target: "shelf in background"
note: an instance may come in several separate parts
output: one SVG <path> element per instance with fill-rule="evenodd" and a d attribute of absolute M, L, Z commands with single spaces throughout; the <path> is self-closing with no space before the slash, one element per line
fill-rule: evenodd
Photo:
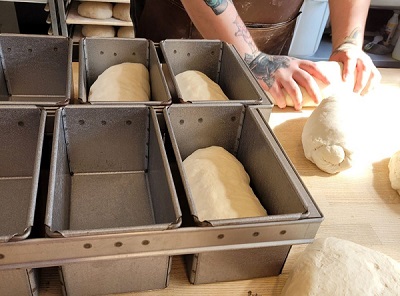
<path fill-rule="evenodd" d="M 314 61 L 324 61 L 328 60 L 332 50 L 332 45 L 329 37 L 325 36 L 322 39 L 318 49 L 314 55 L 306 57 L 301 57 L 302 59 L 306 59 Z M 376 67 L 387 68 L 400 68 L 400 61 L 392 58 L 391 54 L 383 55 L 372 54 L 368 54 L 373 61 Z"/>

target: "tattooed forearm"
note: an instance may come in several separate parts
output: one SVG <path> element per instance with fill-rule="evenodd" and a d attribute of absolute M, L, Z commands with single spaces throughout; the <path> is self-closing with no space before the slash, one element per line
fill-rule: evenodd
<path fill-rule="evenodd" d="M 246 55 L 245 60 L 248 64 L 251 70 L 257 79 L 265 82 L 270 89 L 275 81 L 275 73 L 278 69 L 283 68 L 288 68 L 290 63 L 290 58 L 286 56 L 274 56 L 268 55 L 264 53 L 260 53 L 258 56 L 250 61 L 251 55 Z"/>
<path fill-rule="evenodd" d="M 227 7 L 229 2 L 233 3 L 232 0 L 204 0 L 204 1 L 206 4 L 208 6 L 213 10 L 216 15 L 218 15 L 222 13 L 226 10 Z"/>
<path fill-rule="evenodd" d="M 360 28 L 357 27 L 351 32 L 349 36 L 347 36 L 341 44 L 334 50 L 332 54 L 333 54 L 340 51 L 346 50 L 346 49 L 351 47 L 358 46 L 360 43 Z"/>
<path fill-rule="evenodd" d="M 240 37 L 242 37 L 246 43 L 249 47 L 250 51 L 251 51 L 252 55 L 254 55 L 253 59 L 258 51 L 257 46 L 256 46 L 250 33 L 247 28 L 242 21 L 239 16 L 238 14 L 233 23 L 237 26 L 237 31 L 235 32 L 235 36 Z"/>

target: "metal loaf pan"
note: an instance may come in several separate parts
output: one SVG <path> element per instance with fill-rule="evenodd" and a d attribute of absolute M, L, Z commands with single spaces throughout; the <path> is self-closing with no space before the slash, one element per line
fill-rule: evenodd
<path fill-rule="evenodd" d="M 0 243 L 8 244 L 8 242 L 25 240 L 30 234 L 33 226 L 40 169 L 46 115 L 46 111 L 32 106 L 0 106 L 0 204 Z M 38 280 L 36 269 L 11 269 L 0 271 L 0 295 L 37 295 Z"/>
<path fill-rule="evenodd" d="M 236 226 L 238 228 L 245 228 L 252 225 L 264 225 L 269 232 L 268 226 L 277 225 L 284 228 L 294 224 L 301 223 L 314 226 L 318 228 L 323 218 L 322 214 L 315 203 L 269 127 L 262 113 L 257 106 L 207 104 L 199 105 L 180 104 L 171 106 L 165 109 L 164 113 L 173 148 L 194 223 L 200 227 Z M 182 164 L 183 160 L 197 149 L 215 145 L 222 147 L 233 154 L 243 165 L 250 177 L 252 188 L 269 215 L 264 217 L 199 221 Z M 205 252 L 188 256 L 188 271 L 191 282 L 195 284 L 243 279 L 276 275 L 280 273 L 291 246 L 290 241 L 285 241 L 271 242 L 271 247 L 261 248 L 246 248 L 242 250 L 229 250 Z"/>
<path fill-rule="evenodd" d="M 9 34 L 0 34 L 0 54 L 1 58 L 0 69 L 0 104 L 26 104 L 44 106 L 57 106 L 66 105 L 72 97 L 72 42 L 68 37 L 39 35 Z"/>
<path fill-rule="evenodd" d="M 248 105 L 255 104 L 264 104 L 268 106 L 272 109 L 273 105 L 254 77 L 249 69 L 232 45 L 216 40 L 165 40 L 159 43 L 161 49 L 175 89 L 176 95 L 175 101 L 183 103 L 182 96 L 176 81 L 175 76 L 188 70 L 196 70 L 202 72 L 219 85 L 229 100 L 223 102 L 224 104 L 235 103 L 240 103 Z M 190 101 L 196 104 L 210 103 L 210 101 Z M 222 101 L 211 101 L 220 103 Z"/>
<path fill-rule="evenodd" d="M 48 235 L 52 237 L 80 237 L 89 235 L 114 234 L 129 232 L 147 232 L 173 229 L 179 227 L 181 222 L 181 214 L 155 111 L 152 107 L 140 106 L 123 106 L 71 105 L 56 111 L 48 196 L 45 221 Z M 166 255 L 139 259 L 133 258 L 122 260 L 96 260 L 88 262 L 67 264 L 61 267 L 65 291 L 70 295 L 95 295 L 165 288 L 168 283 L 171 258 Z"/>
<path fill-rule="evenodd" d="M 120 104 L 144 104 L 150 106 L 160 106 L 169 105 L 172 101 L 170 92 L 153 42 L 145 39 L 117 38 L 86 37 L 81 39 L 79 47 L 79 98 L 82 103 L 103 104 L 113 104 L 113 102 L 90 102 L 88 99 L 90 87 L 103 72 L 111 66 L 126 62 L 140 63 L 147 67 L 149 71 L 151 97 L 151 101 L 139 102 L 114 102 Z"/>

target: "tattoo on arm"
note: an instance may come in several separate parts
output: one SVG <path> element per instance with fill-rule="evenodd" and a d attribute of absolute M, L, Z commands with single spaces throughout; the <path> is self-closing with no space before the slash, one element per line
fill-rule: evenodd
<path fill-rule="evenodd" d="M 229 3 L 229 2 L 233 3 L 232 0 L 204 0 L 205 4 L 210 7 L 216 15 L 218 15 L 224 12 L 226 9 Z"/>
<path fill-rule="evenodd" d="M 235 36 L 240 37 L 242 37 L 247 45 L 248 45 L 252 54 L 255 58 L 255 56 L 258 51 L 257 46 L 256 46 L 250 33 L 247 28 L 241 20 L 239 16 L 240 15 L 237 15 L 233 23 L 236 25 L 237 29 L 236 33 L 235 31 Z"/>
<path fill-rule="evenodd" d="M 356 46 L 358 46 L 360 42 L 359 38 L 360 34 L 360 28 L 356 27 L 350 34 L 350 35 L 345 38 L 342 44 L 341 44 L 331 53 L 333 54 L 347 49 Z"/>
<path fill-rule="evenodd" d="M 254 58 L 253 55 L 246 54 L 245 61 L 249 66 L 251 70 L 257 79 L 265 82 L 270 89 L 275 81 L 275 73 L 278 69 L 283 68 L 288 68 L 290 63 L 290 58 L 286 56 L 274 56 L 268 55 L 264 53 L 260 53 L 259 55 Z"/>

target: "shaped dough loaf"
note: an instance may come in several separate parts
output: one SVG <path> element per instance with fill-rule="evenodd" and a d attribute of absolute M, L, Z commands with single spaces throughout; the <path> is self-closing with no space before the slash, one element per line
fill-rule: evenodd
<path fill-rule="evenodd" d="M 84 17 L 96 19 L 107 19 L 112 17 L 113 13 L 113 4 L 108 2 L 81 2 L 78 6 L 78 10 L 77 10 L 79 15 Z"/>
<path fill-rule="evenodd" d="M 147 68 L 143 64 L 137 63 L 122 63 L 110 67 L 101 74 L 91 86 L 89 94 L 89 101 L 150 101 L 150 94 L 149 73 Z"/>
<path fill-rule="evenodd" d="M 354 152 L 361 143 L 360 122 L 355 116 L 358 110 L 357 107 L 360 103 L 360 97 L 354 94 L 349 94 L 345 97 L 330 97 L 322 100 L 319 106 L 315 109 L 307 120 L 302 133 L 302 143 L 305 157 L 317 165 L 318 168 L 328 173 L 333 174 L 352 167 L 352 157 Z"/>
<path fill-rule="evenodd" d="M 391 183 L 391 187 L 396 190 L 400 196 L 400 150 L 393 154 L 390 159 L 388 167 L 389 167 L 389 178 Z"/>
<path fill-rule="evenodd" d="M 250 186 L 250 179 L 243 166 L 236 158 L 222 147 L 212 146 L 207 148 L 199 149 L 194 152 L 183 161 L 185 176 L 188 182 L 192 198 L 197 212 L 197 216 L 200 221 L 208 220 L 263 216 L 268 214 L 261 204 Z"/>
<path fill-rule="evenodd" d="M 333 295 L 377 295 L 394 296 L 399 295 L 400 287 L 400 263 L 391 258 L 386 255 L 349 241 L 331 237 L 324 239 L 318 239 L 308 246 L 295 263 L 293 270 L 291 271 L 282 291 L 282 296 L 310 296 Z"/>
<path fill-rule="evenodd" d="M 128 3 L 116 3 L 113 8 L 113 11 L 112 16 L 117 19 L 125 21 L 131 22 L 130 11 L 130 4 Z"/>
<path fill-rule="evenodd" d="M 323 98 L 339 95 L 343 93 L 352 92 L 354 85 L 354 80 L 350 78 L 345 83 L 342 79 L 342 73 L 343 65 L 340 63 L 332 61 L 321 61 L 316 63 L 318 68 L 324 72 L 330 82 L 329 86 L 318 79 L 314 78 L 319 88 L 322 99 Z M 314 107 L 318 105 L 318 104 L 314 102 L 306 90 L 302 87 L 300 87 L 303 99 L 302 104 L 303 107 Z M 293 107 L 294 105 L 292 100 L 285 90 L 283 90 L 287 106 Z M 274 104 L 276 101 L 272 95 L 267 91 L 265 91 Z"/>
<path fill-rule="evenodd" d="M 133 27 L 127 26 L 125 27 L 120 27 L 118 30 L 117 36 L 121 38 L 135 38 L 135 32 Z"/>
<path fill-rule="evenodd" d="M 212 80 L 206 75 L 199 71 L 192 70 L 188 70 L 179 74 L 175 77 L 180 91 L 182 96 L 182 101 L 194 101 L 211 100 L 224 101 L 229 100 L 224 93 L 219 85 Z"/>
<path fill-rule="evenodd" d="M 99 25 L 83 25 L 82 28 L 82 35 L 86 37 L 115 37 L 115 29 L 113 26 Z"/>

